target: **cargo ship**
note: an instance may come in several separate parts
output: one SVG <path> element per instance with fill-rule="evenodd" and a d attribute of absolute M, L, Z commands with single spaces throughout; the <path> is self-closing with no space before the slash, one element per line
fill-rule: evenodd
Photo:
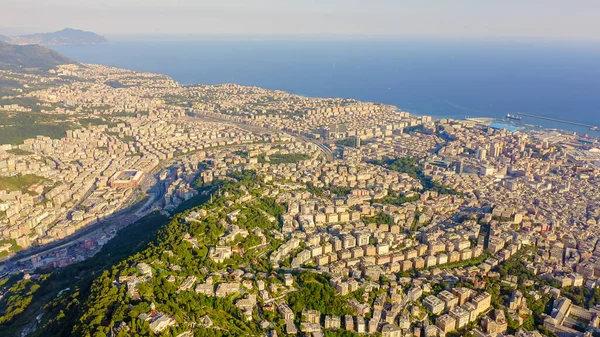
<path fill-rule="evenodd" d="M 518 121 L 522 120 L 522 117 L 521 117 L 517 115 L 515 115 L 507 114 L 506 117 L 508 119 L 518 120 Z"/>

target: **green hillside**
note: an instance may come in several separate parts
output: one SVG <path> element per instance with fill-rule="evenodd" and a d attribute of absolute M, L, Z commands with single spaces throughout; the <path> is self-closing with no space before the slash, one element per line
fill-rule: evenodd
<path fill-rule="evenodd" d="M 57 65 L 75 63 L 74 61 L 62 55 L 47 48 L 37 45 L 26 45 L 22 46 L 14 45 L 3 42 L 0 41 L 0 70 L 47 70 L 56 67 Z"/>

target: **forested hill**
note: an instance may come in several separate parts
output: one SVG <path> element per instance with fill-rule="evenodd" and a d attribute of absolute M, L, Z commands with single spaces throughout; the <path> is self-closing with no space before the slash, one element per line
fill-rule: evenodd
<path fill-rule="evenodd" d="M 91 44 L 101 44 L 108 43 L 108 40 L 104 37 L 92 32 L 69 28 L 66 28 L 60 31 L 48 33 L 39 33 L 27 35 L 16 36 L 11 38 L 11 43 L 23 45 L 28 44 L 53 45 L 68 45 Z"/>
<path fill-rule="evenodd" d="M 0 336 L 15 336 L 32 323 L 40 312 L 45 312 L 29 336 L 86 336 L 90 337 L 114 335 L 123 336 L 152 336 L 149 323 L 139 318 L 150 311 L 150 306 L 156 306 L 156 310 L 174 319 L 177 324 L 163 332 L 161 336 L 176 336 L 189 329 L 191 321 L 200 321 L 209 315 L 218 329 L 212 330 L 196 326 L 196 333 L 212 335 L 218 334 L 233 336 L 257 336 L 263 333 L 258 325 L 246 321 L 241 312 L 233 303 L 233 297 L 215 298 L 191 292 L 180 292 L 176 284 L 185 279 L 184 275 L 192 275 L 201 281 L 210 278 L 223 268 L 224 264 L 217 264 L 206 256 L 210 246 L 214 246 L 226 230 L 219 220 L 234 209 L 239 209 L 240 205 L 226 207 L 230 200 L 240 198 L 247 189 L 256 200 L 252 202 L 252 208 L 244 208 L 240 222 L 247 228 L 255 230 L 237 245 L 259 255 L 259 250 L 254 251 L 251 247 L 263 247 L 256 232 L 264 231 L 268 239 L 264 250 L 282 242 L 271 237 L 270 231 L 277 228 L 276 218 L 285 210 L 269 198 L 261 197 L 257 191 L 256 176 L 252 172 L 237 176 L 238 181 L 217 181 L 210 185 L 199 187 L 200 195 L 179 206 L 182 213 L 177 213 L 167 222 L 163 216 L 153 215 L 127 227 L 92 259 L 68 267 L 64 270 L 42 275 L 39 279 L 24 280 L 18 275 L 0 283 L 0 291 L 5 291 L 11 295 L 0 303 Z M 233 270 L 242 266 L 266 273 L 272 271 L 266 259 L 257 260 L 255 254 L 245 254 L 229 259 L 226 264 Z M 135 276 L 141 262 L 156 268 L 152 278 L 142 281 Z M 198 221 L 185 220 L 205 211 L 208 216 Z M 334 289 L 324 281 L 324 285 L 332 295 Z M 211 198 L 209 192 L 218 190 L 218 195 Z M 186 233 L 195 239 L 184 240 Z M 134 277 L 137 281 L 126 281 Z"/>
<path fill-rule="evenodd" d="M 27 45 L 23 46 L 15 45 L 0 41 L 0 70 L 11 70 L 16 71 L 26 69 L 32 69 L 47 70 L 62 64 L 70 64 L 76 62 L 66 57 L 45 47 L 37 45 Z"/>

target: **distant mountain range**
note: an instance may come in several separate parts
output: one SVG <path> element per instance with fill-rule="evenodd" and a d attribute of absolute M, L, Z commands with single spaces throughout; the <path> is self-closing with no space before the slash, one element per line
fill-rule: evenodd
<path fill-rule="evenodd" d="M 26 70 L 47 70 L 62 64 L 71 64 L 76 62 L 58 53 L 40 45 L 14 45 L 0 41 L 0 70 L 11 70 L 15 71 Z"/>
<path fill-rule="evenodd" d="M 17 45 L 27 45 L 31 44 L 46 45 L 67 45 L 90 44 L 99 44 L 108 43 L 108 40 L 104 37 L 94 33 L 70 28 L 66 28 L 60 31 L 49 33 L 41 33 L 8 37 L 0 35 L 0 41 L 8 42 Z"/>

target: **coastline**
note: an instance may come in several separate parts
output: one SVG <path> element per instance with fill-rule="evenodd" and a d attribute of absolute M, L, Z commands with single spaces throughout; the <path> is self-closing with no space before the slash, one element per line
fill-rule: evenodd
<path fill-rule="evenodd" d="M 600 69 L 600 60 L 589 46 L 581 45 L 574 49 L 577 53 L 558 50 L 553 60 L 541 62 L 548 46 L 541 43 L 522 44 L 516 43 L 486 43 L 473 41 L 457 44 L 437 40 L 415 41 L 281 41 L 196 39 L 179 41 L 150 40 L 138 41 L 116 39 L 110 45 L 60 46 L 56 50 L 78 61 L 147 72 L 165 74 L 180 83 L 206 84 L 235 83 L 245 86 L 253 86 L 311 97 L 327 98 L 332 97 L 352 98 L 366 102 L 378 102 L 396 106 L 413 114 L 459 119 L 469 116 L 501 118 L 519 111 L 600 126 L 600 117 L 596 112 L 600 106 L 600 98 L 593 94 L 595 88 L 600 88 L 600 78 L 589 69 Z M 523 123 L 595 136 L 587 129 L 525 118 Z M 142 60 L 140 54 L 146 55 Z"/>

